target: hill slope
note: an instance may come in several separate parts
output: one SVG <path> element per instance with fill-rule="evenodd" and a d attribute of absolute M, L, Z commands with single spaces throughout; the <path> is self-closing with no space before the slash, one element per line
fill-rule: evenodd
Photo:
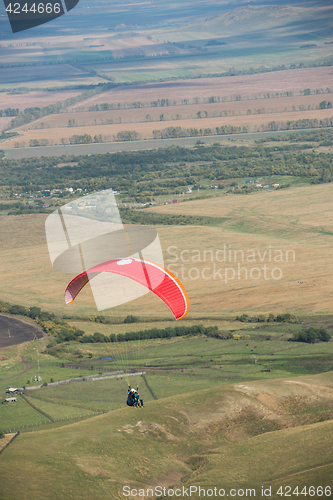
<path fill-rule="evenodd" d="M 274 381 L 264 381 L 233 385 L 216 390 L 211 389 L 148 403 L 145 409 L 138 410 L 126 408 L 70 425 L 53 429 L 22 434 L 2 455 L 0 475 L 2 493 L 7 500 L 42 498 L 57 499 L 94 499 L 123 498 L 123 486 L 134 488 L 192 486 L 231 488 L 255 488 L 258 497 L 262 486 L 273 486 L 272 498 L 281 498 L 276 494 L 278 487 L 287 485 L 328 486 L 333 470 L 333 451 L 331 445 L 333 433 L 332 411 L 333 404 L 333 372 L 316 376 Z M 10 485 L 8 479 L 16 469 L 21 473 Z"/>

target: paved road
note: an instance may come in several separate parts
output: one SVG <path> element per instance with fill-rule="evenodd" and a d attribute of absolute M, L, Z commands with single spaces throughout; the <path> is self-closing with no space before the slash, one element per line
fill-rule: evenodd
<path fill-rule="evenodd" d="M 258 139 L 263 137 L 305 132 L 302 130 L 294 131 L 281 131 L 223 135 L 218 135 L 199 137 L 194 137 L 158 140 L 148 140 L 121 142 L 103 143 L 96 143 L 81 145 L 50 146 L 42 147 L 21 148 L 5 149 L 6 158 L 16 159 L 49 156 L 78 155 L 88 155 L 126 151 L 132 151 L 152 149 L 174 145 L 181 146 L 188 146 L 193 145 L 199 140 L 205 143 L 226 142 L 230 139 Z"/>

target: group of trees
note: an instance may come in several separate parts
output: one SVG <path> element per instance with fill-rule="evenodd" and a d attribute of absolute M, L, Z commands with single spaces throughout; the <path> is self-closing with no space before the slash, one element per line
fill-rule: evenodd
<path fill-rule="evenodd" d="M 69 138 L 69 143 L 72 144 L 89 144 L 93 142 L 92 139 L 92 137 L 88 134 L 84 134 L 82 135 L 74 135 L 70 137 Z"/>
<path fill-rule="evenodd" d="M 31 139 L 29 142 L 29 147 L 47 146 L 51 146 L 54 144 L 53 140 L 45 139 L 46 138 L 43 138 L 39 139 Z"/>
<path fill-rule="evenodd" d="M 159 99 L 152 101 L 144 101 L 122 102 L 114 103 L 106 102 L 99 104 L 95 104 L 88 107 L 81 107 L 76 109 L 77 111 L 81 111 L 85 110 L 94 112 L 95 111 L 102 111 L 128 109 L 167 107 L 183 105 L 214 103 L 238 101 L 258 99 L 264 99 L 284 97 L 292 97 L 295 93 L 292 91 L 282 91 L 284 92 L 279 92 L 245 95 L 236 94 L 232 96 L 221 96 L 199 97 L 197 96 L 189 98 L 183 98 L 178 100 L 174 99 L 173 100 L 165 98 Z M 306 89 L 299 92 L 300 95 L 308 95 L 318 93 L 314 90 Z M 325 89 L 321 89 L 321 93 L 331 93 L 330 87 Z"/>
<path fill-rule="evenodd" d="M 18 116 L 19 114 L 19 109 L 17 108 L 7 108 L 3 110 L 1 108 L 0 113 L 0 117 L 11 117 Z"/>
<path fill-rule="evenodd" d="M 181 193 L 186 191 L 188 186 L 200 185 L 203 178 L 216 182 L 234 178 L 256 178 L 269 175 L 297 176 L 310 179 L 313 183 L 330 182 L 333 177 L 333 155 L 329 152 L 317 152 L 313 149 L 320 145 L 333 144 L 333 131 L 320 129 L 316 131 L 309 131 L 299 134 L 288 134 L 284 141 L 280 135 L 272 145 L 266 146 L 263 138 L 252 146 L 239 146 L 214 144 L 202 146 L 198 144 L 191 148 L 175 146 L 152 150 L 77 156 L 27 158 L 19 160 L 0 158 L 0 187 L 18 193 L 28 192 L 32 193 L 45 189 L 62 189 L 69 187 L 84 189 L 88 191 L 105 189 L 111 187 L 121 193 L 126 200 L 138 201 L 152 199 L 156 195 Z M 78 137 L 78 141 L 89 143 L 92 138 L 87 135 Z M 55 168 L 60 162 L 63 168 Z"/>
<path fill-rule="evenodd" d="M 155 129 L 152 133 L 154 139 L 180 138 L 185 137 L 198 137 L 212 135 L 226 135 L 243 133 L 247 133 L 251 131 L 248 126 L 240 126 L 224 125 L 211 128 L 209 127 L 198 129 L 194 127 L 189 128 L 185 128 L 178 126 L 173 126 L 162 129 Z M 255 128 L 255 131 L 269 131 L 292 130 L 315 128 L 326 128 L 333 127 L 333 117 L 320 120 L 316 119 L 302 119 L 284 122 L 282 121 L 272 121 Z M 94 141 L 88 133 L 83 136 L 75 135 L 68 138 L 70 144 L 84 144 L 94 142 L 104 142 L 102 135 L 95 136 Z M 135 130 L 133 131 L 121 131 L 112 139 L 115 141 L 127 141 L 138 140 L 142 136 Z M 109 141 L 111 137 L 107 136 L 104 140 Z M 66 139 L 62 138 L 62 143 L 66 143 Z M 89 142 L 81 142 L 84 140 Z"/>
<path fill-rule="evenodd" d="M 307 343 L 327 342 L 331 339 L 332 335 L 323 327 L 317 328 L 309 327 L 311 328 L 304 329 L 300 332 L 294 334 L 289 340 L 290 341 L 304 342 Z"/>
<path fill-rule="evenodd" d="M 332 101 L 328 101 L 324 100 L 325 101 L 320 102 L 319 107 L 321 109 L 331 109 L 332 107 Z"/>
<path fill-rule="evenodd" d="M 257 322 L 262 323 L 267 322 L 290 323 L 294 324 L 299 322 L 298 321 L 295 315 L 288 313 L 280 314 L 275 316 L 272 312 L 267 316 L 261 314 L 254 316 L 250 316 L 244 313 L 242 315 L 235 317 L 236 321 L 245 322 L 255 323 Z"/>
<path fill-rule="evenodd" d="M 79 341 L 82 343 L 116 342 L 123 342 L 141 340 L 163 338 L 170 338 L 180 336 L 200 335 L 215 336 L 219 335 L 218 327 L 205 327 L 202 325 L 194 325 L 189 327 L 185 326 L 179 326 L 172 328 L 159 329 L 155 328 L 141 331 L 129 332 L 122 334 L 106 336 L 96 331 L 93 335 L 85 335 L 81 337 Z M 225 338 L 221 334 L 221 338 Z"/>

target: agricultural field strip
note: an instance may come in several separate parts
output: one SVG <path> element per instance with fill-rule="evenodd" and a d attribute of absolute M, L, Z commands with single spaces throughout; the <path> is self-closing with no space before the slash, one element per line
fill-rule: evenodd
<path fill-rule="evenodd" d="M 234 80 L 232 79 L 236 79 L 235 83 L 240 83 L 240 82 L 244 81 L 244 77 L 224 77 L 222 80 L 224 84 L 226 79 L 230 82 Z M 285 83 L 290 81 L 290 79 L 288 77 L 288 71 L 284 71 L 282 72 L 278 72 L 282 79 Z M 320 76 L 324 77 L 326 68 L 319 68 L 315 69 L 318 70 L 322 75 Z M 272 76 L 274 78 L 275 73 L 274 75 L 272 75 L 268 76 L 268 80 L 267 84 L 268 84 L 270 80 L 275 82 L 276 79 L 275 77 L 275 80 L 272 80 Z M 199 82 L 199 84 L 204 86 L 206 82 L 203 82 L 201 78 L 198 82 Z M 311 71 L 309 70 L 288 70 L 291 71 L 301 72 L 307 71 Z M 249 75 L 249 78 L 258 78 L 258 75 Z M 132 89 L 127 88 L 127 89 L 124 91 L 128 93 L 129 89 L 130 91 L 132 96 Z M 236 87 L 234 87 L 230 85 L 230 90 L 233 89 L 234 92 L 235 88 Z M 188 99 L 188 93 L 187 93 L 185 94 L 184 94 L 186 99 Z M 199 94 L 200 95 L 202 95 L 201 88 Z M 148 85 L 148 89 L 146 90 L 151 90 Z M 229 87 L 225 85 L 222 87 L 226 88 L 224 87 Z M 267 76 L 265 76 L 264 79 L 267 78 Z M 305 73 L 303 73 L 304 75 L 305 77 Z M 301 80 L 299 83 L 301 84 Z M 180 84 L 181 85 L 183 82 L 180 83 Z M 213 79 L 212 79 L 210 80 L 215 80 Z M 189 84 L 187 85 L 192 85 L 190 84 Z M 267 91 L 266 88 L 265 91 Z M 116 89 L 115 93 L 117 91 Z M 173 95 L 175 95 L 174 92 Z M 285 74 L 282 73 L 287 73 Z M 246 77 L 245 80 L 246 82 Z M 299 88 L 298 91 L 299 93 Z"/>
<path fill-rule="evenodd" d="M 99 143 L 68 145 L 56 146 L 28 147 L 24 147 L 5 149 L 5 157 L 9 159 L 38 158 L 43 156 L 60 157 L 67 154 L 76 156 L 88 154 L 98 154 L 113 153 L 129 151 L 136 151 L 149 150 L 173 146 L 192 146 L 196 144 L 198 137 L 186 137 L 182 138 L 141 140 L 122 142 Z M 282 130 L 278 131 L 270 131 L 251 133 L 245 133 L 205 136 L 199 138 L 205 144 L 209 144 L 219 142 L 225 142 L 230 140 L 237 141 L 249 141 L 250 143 L 258 139 L 267 138 L 271 136 L 284 135 L 289 135 L 291 130 Z M 292 133 L 301 133 L 305 130 L 293 130 Z M 307 131 L 317 131 L 319 128 L 311 128 Z"/>
<path fill-rule="evenodd" d="M 236 95 L 253 97 L 286 92 L 293 92 L 297 95 L 306 88 L 314 90 L 319 88 L 326 89 L 332 87 L 333 67 L 320 67 L 313 68 L 287 70 L 262 74 L 207 78 L 151 83 L 119 87 L 93 97 L 85 102 L 85 106 L 89 107 L 105 103 L 130 104 L 134 102 L 151 102 L 163 99 L 178 102 L 187 99 L 191 104 L 196 97 L 208 99 L 212 97 L 229 98 Z M 168 107 L 161 107 L 161 112 Z"/>
<path fill-rule="evenodd" d="M 19 137 L 14 137 L 4 140 L 1 146 L 3 149 L 12 148 L 18 143 L 23 147 L 33 141 L 47 140 L 49 144 L 56 145 L 65 143 L 69 144 L 71 136 L 90 135 L 92 139 L 95 136 L 106 136 L 103 142 L 122 141 L 117 135 L 122 132 L 126 132 L 133 129 L 137 133 L 139 138 L 150 139 L 154 137 L 154 130 L 162 131 L 171 127 L 180 127 L 187 130 L 200 128 L 203 132 L 200 134 L 194 134 L 197 138 L 203 135 L 211 135 L 215 132 L 214 128 L 223 126 L 230 127 L 238 127 L 238 132 L 246 131 L 250 132 L 269 129 L 269 123 L 275 122 L 277 132 L 286 125 L 288 121 L 309 120 L 308 128 L 313 128 L 319 120 L 328 120 L 327 127 L 331 126 L 331 121 L 333 118 L 333 110 L 329 109 L 324 110 L 296 111 L 292 112 L 235 116 L 194 119 L 184 119 L 158 122 L 158 126 L 153 122 L 142 122 L 135 130 L 135 123 L 131 128 L 128 123 L 122 124 L 104 124 L 70 127 L 61 127 L 46 129 L 34 129 L 22 130 L 18 129 L 20 133 Z"/>
<path fill-rule="evenodd" d="M 29 129 L 61 128 L 69 126 L 74 129 L 79 126 L 87 126 L 116 123 L 138 123 L 172 121 L 181 121 L 185 119 L 193 119 L 201 120 L 207 117 L 211 118 L 216 117 L 245 116 L 251 114 L 272 114 L 296 111 L 300 113 L 310 110 L 319 110 L 319 104 L 325 100 L 332 102 L 330 94 L 326 95 L 317 95 L 290 97 L 281 97 L 262 99 L 255 99 L 248 101 L 221 102 L 197 104 L 159 106 L 161 107 L 151 106 L 137 109 L 99 110 L 86 110 L 78 109 L 74 111 L 65 110 L 58 114 L 52 114 L 38 119 L 29 125 Z M 26 125 L 15 130 L 20 131 L 28 130 Z"/>

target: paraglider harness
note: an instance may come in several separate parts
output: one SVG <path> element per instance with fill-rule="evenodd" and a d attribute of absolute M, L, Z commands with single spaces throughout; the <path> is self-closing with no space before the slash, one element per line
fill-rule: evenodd
<path fill-rule="evenodd" d="M 129 406 L 133 406 L 137 408 L 143 407 L 143 400 L 139 398 L 138 387 L 136 391 L 129 386 L 127 400 L 127 405 Z"/>

